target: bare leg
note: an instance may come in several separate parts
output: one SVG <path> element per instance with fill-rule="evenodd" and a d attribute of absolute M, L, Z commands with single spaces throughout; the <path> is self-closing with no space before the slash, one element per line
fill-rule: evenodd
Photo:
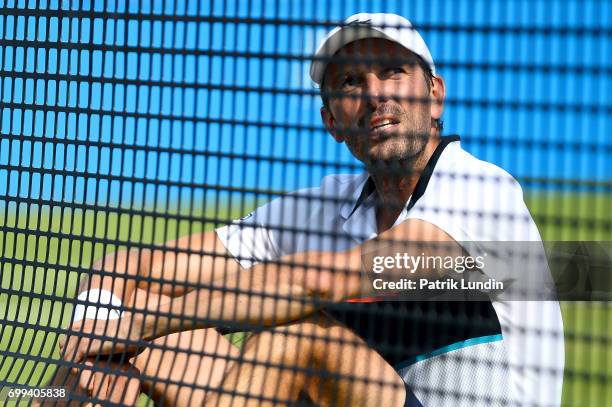
<path fill-rule="evenodd" d="M 183 406 L 250 406 L 283 405 L 297 400 L 301 392 L 305 392 L 319 406 L 402 406 L 405 395 L 404 383 L 392 367 L 350 330 L 327 316 L 320 315 L 282 327 L 278 327 L 256 335 L 249 340 L 242 355 L 239 350 L 212 328 L 179 333 L 154 341 L 161 349 L 150 348 L 136 357 L 132 363 L 141 371 L 142 388 L 160 404 Z"/>
<path fill-rule="evenodd" d="M 240 355 L 240 351 L 214 329 L 201 329 L 173 334 L 166 337 L 157 339 L 154 344 L 164 348 L 150 348 L 135 358 L 133 363 L 141 372 L 142 386 L 144 391 L 152 396 L 157 403 L 169 406 L 201 406 L 209 390 L 218 388 L 226 372 Z"/>
<path fill-rule="evenodd" d="M 296 401 L 303 389 L 318 405 L 331 406 L 402 406 L 405 396 L 405 385 L 397 373 L 381 356 L 371 349 L 354 333 L 331 318 L 321 314 L 306 320 L 255 335 L 249 342 L 243 358 L 230 367 L 219 391 L 210 393 L 206 400 L 206 406 L 259 406 L 281 404 Z"/>
<path fill-rule="evenodd" d="M 254 336 L 248 343 L 239 362 L 235 362 L 241 352 L 213 329 L 184 332 L 157 339 L 152 347 L 136 357 L 125 368 L 135 368 L 141 371 L 141 387 L 160 404 L 181 406 L 206 404 L 215 406 L 226 405 L 273 405 L 275 401 L 285 403 L 296 400 L 303 390 L 319 405 L 359 405 L 363 406 L 402 405 L 405 392 L 401 378 L 378 354 L 370 349 L 351 331 L 330 318 L 320 315 L 282 327 L 278 327 Z M 84 387 L 97 393 L 97 398 L 129 401 L 137 399 L 141 389 L 131 380 L 119 380 L 111 387 L 107 382 L 123 375 L 99 373 L 93 379 L 86 377 Z M 133 303 L 150 306 L 162 297 L 137 289 Z"/>

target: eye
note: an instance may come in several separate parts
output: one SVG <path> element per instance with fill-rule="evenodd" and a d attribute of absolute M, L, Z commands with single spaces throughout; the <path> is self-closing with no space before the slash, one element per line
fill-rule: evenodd
<path fill-rule="evenodd" d="M 360 82 L 358 76 L 353 74 L 345 74 L 340 84 L 341 88 L 350 88 L 358 86 Z"/>
<path fill-rule="evenodd" d="M 406 71 L 404 68 L 397 66 L 398 67 L 393 66 L 392 67 L 388 67 L 382 70 L 382 77 L 387 78 L 393 78 L 398 76 L 401 74 L 406 73 Z"/>

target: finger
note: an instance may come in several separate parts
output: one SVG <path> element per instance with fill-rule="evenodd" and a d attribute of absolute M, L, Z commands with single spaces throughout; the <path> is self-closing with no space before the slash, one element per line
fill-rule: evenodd
<path fill-rule="evenodd" d="M 96 339 L 87 338 L 83 337 L 75 344 L 75 348 L 74 353 L 73 362 L 78 363 L 86 360 L 88 356 L 95 356 L 99 354 L 100 341 Z"/>
<path fill-rule="evenodd" d="M 105 372 L 97 372 L 97 378 L 96 382 L 97 386 L 94 394 L 94 398 L 98 400 L 106 400 L 108 391 L 108 379 L 109 375 Z M 95 402 L 96 407 L 100 403 Z"/>
<path fill-rule="evenodd" d="M 69 355 L 69 351 L 70 351 L 72 347 L 73 337 L 68 337 L 61 346 L 60 349 L 62 350 L 61 355 L 61 356 L 64 360 L 68 360 L 70 359 Z"/>
<path fill-rule="evenodd" d="M 70 361 L 70 360 L 74 361 L 79 346 L 89 341 L 89 339 L 85 337 L 71 336 L 67 342 L 64 351 L 63 358 L 66 360 Z"/>
<path fill-rule="evenodd" d="M 102 388 L 102 396 L 100 397 L 103 401 L 108 399 L 111 388 L 110 386 L 111 384 L 112 375 L 109 373 L 105 373 L 104 382 L 104 384 Z"/>
<path fill-rule="evenodd" d="M 95 396 L 96 389 L 98 376 L 97 372 L 92 372 L 92 375 L 90 383 L 88 385 L 87 389 L 87 393 L 90 399 Z M 90 400 L 90 404 L 93 405 L 93 402 L 92 404 Z"/>
<path fill-rule="evenodd" d="M 82 330 L 83 322 L 86 320 L 83 320 L 75 322 L 68 326 L 67 331 L 72 332 L 78 332 Z"/>
<path fill-rule="evenodd" d="M 73 363 L 77 363 L 81 362 L 84 358 L 83 357 L 83 353 L 82 348 L 83 344 L 77 344 L 71 352 L 73 357 L 72 356 L 71 360 Z"/>
<path fill-rule="evenodd" d="M 94 397 L 97 399 L 103 399 L 105 395 L 106 385 L 106 381 L 107 377 L 105 373 L 103 372 L 98 372 L 97 386 L 95 390 L 96 390 Z M 95 402 L 94 404 L 96 405 L 99 403 Z"/>
<path fill-rule="evenodd" d="M 80 374 L 79 384 L 83 390 L 87 390 L 87 394 L 91 394 L 93 390 L 93 381 L 95 373 L 93 369 L 93 363 L 89 362 L 85 362 L 86 368 L 81 371 Z"/>
<path fill-rule="evenodd" d="M 70 362 L 74 361 L 76 347 L 75 346 L 75 342 L 74 338 L 71 338 L 66 345 L 66 346 L 62 355 L 63 360 Z"/>
<path fill-rule="evenodd" d="M 89 357 L 97 357 L 95 356 L 110 354 L 104 349 L 105 345 L 105 342 L 98 339 L 90 340 L 79 348 L 79 356 L 85 359 Z"/>
<path fill-rule="evenodd" d="M 109 400 L 115 403 L 121 403 L 122 401 L 121 399 L 123 395 L 125 386 L 124 378 L 121 376 L 116 376 L 112 378 L 109 384 Z"/>
<path fill-rule="evenodd" d="M 93 377 L 94 373 L 93 370 L 88 370 L 90 369 L 86 368 L 81 371 L 81 372 L 79 376 L 79 385 L 82 389 L 86 389 L 88 392 L 88 394 L 91 394 Z M 85 365 L 89 367 L 93 367 L 93 364 L 86 362 Z"/>
<path fill-rule="evenodd" d="M 60 348 L 64 348 L 65 347 L 68 340 L 71 336 L 70 334 L 72 330 L 73 329 L 69 326 L 68 326 L 65 331 L 65 332 L 58 335 L 58 344 Z"/>
<path fill-rule="evenodd" d="M 93 392 L 93 398 L 97 400 L 104 399 L 105 393 L 106 373 L 102 372 L 96 372 L 96 377 L 95 386 Z M 98 401 L 94 401 L 94 405 L 98 405 Z"/>
<path fill-rule="evenodd" d="M 95 395 L 96 387 L 98 379 L 98 373 L 96 372 L 92 372 L 92 374 L 90 382 L 89 382 L 86 390 L 89 397 L 93 397 Z"/>
<path fill-rule="evenodd" d="M 124 402 L 126 404 L 133 406 L 137 405 L 139 399 L 141 388 L 141 384 L 140 379 L 132 377 L 128 379 L 128 384 L 126 393 L 125 400 L 120 400 L 120 402 Z"/>
<path fill-rule="evenodd" d="M 90 394 L 89 392 L 91 404 L 95 406 L 95 398 L 96 400 L 99 396 L 100 378 L 100 373 L 98 372 L 94 372 L 94 374 Z"/>
<path fill-rule="evenodd" d="M 115 391 L 111 394 L 115 396 L 110 400 L 116 403 L 131 406 L 137 405 L 141 387 L 140 389 L 141 384 L 138 370 L 130 365 L 129 369 L 125 369 L 124 374 L 127 374 L 121 377 L 122 383 L 118 386 L 119 377 L 115 382 L 115 387 L 121 389 L 121 391 Z"/>

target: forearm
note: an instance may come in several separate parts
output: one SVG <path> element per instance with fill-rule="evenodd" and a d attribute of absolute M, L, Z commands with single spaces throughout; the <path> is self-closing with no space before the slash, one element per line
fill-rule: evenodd
<path fill-rule="evenodd" d="M 238 272 L 240 266 L 234 259 L 228 258 L 226 250 L 213 231 L 198 233 L 165 243 L 163 247 L 122 250 L 109 254 L 94 263 L 91 267 L 91 273 L 81 281 L 78 292 L 96 289 L 106 290 L 111 292 L 125 303 L 130 299 L 136 287 L 142 288 L 148 291 L 169 296 L 180 296 L 199 285 L 206 285 L 217 279 L 221 279 Z"/>
<path fill-rule="evenodd" d="M 234 324 L 275 325 L 302 318 L 312 313 L 322 306 L 325 301 L 338 302 L 348 298 L 373 295 L 373 287 L 364 276 L 363 271 L 372 270 L 373 256 L 393 256 L 399 252 L 410 252 L 416 255 L 425 252 L 438 255 L 461 253 L 461 247 L 435 226 L 419 221 L 411 221 L 386 232 L 377 238 L 345 252 L 310 252 L 283 257 L 278 263 L 258 264 L 248 270 L 229 273 L 198 290 L 165 302 L 139 321 L 144 324 L 145 337 L 150 339 L 178 331 Z M 424 268 L 413 274 L 408 275 L 413 278 L 437 275 L 438 270 Z M 225 259 L 225 266 L 232 270 L 238 263 L 232 259 Z M 400 277 L 406 275 L 402 270 L 389 269 L 387 273 Z M 427 244 L 435 241 L 439 244 Z"/>
<path fill-rule="evenodd" d="M 358 249 L 347 252 L 339 253 L 306 253 L 285 257 L 275 264 L 259 264 L 248 270 L 233 274 L 206 287 L 162 303 L 148 314 L 137 316 L 135 323 L 144 323 L 144 335 L 147 340 L 174 332 L 230 324 L 276 325 L 304 317 L 314 312 L 326 301 L 338 301 L 361 294 L 361 265 Z"/>
<path fill-rule="evenodd" d="M 78 293 L 94 290 L 94 289 L 105 290 L 112 293 L 120 300 L 124 303 L 130 298 L 137 285 L 137 277 L 142 271 L 142 265 L 148 263 L 151 255 L 150 250 L 121 250 L 107 255 L 94 263 L 91 267 L 91 273 L 85 276 L 81 281 L 79 285 Z"/>
<path fill-rule="evenodd" d="M 303 296 L 300 290 L 284 289 L 276 287 L 278 297 L 292 296 L 292 300 L 272 298 L 261 292 L 238 293 L 234 292 L 206 289 L 200 289 L 172 299 L 165 304 L 161 304 L 158 309 L 143 315 L 144 325 L 144 339 L 149 340 L 175 332 L 233 324 L 256 325 L 264 326 L 280 324 L 314 312 L 314 305 L 299 301 Z"/>

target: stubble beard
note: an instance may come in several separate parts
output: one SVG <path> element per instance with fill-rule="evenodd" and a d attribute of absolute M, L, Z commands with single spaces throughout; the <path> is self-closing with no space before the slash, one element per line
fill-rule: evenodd
<path fill-rule="evenodd" d="M 365 148 L 367 154 L 364 162 L 368 168 L 376 172 L 398 169 L 399 167 L 406 168 L 411 168 L 417 163 L 423 154 L 430 137 L 431 121 L 429 113 L 429 109 L 420 109 L 412 114 L 404 112 L 401 119 L 402 127 L 398 132 L 400 134 L 394 134 L 387 139 L 381 141 L 378 145 L 371 147 L 367 144 Z"/>

